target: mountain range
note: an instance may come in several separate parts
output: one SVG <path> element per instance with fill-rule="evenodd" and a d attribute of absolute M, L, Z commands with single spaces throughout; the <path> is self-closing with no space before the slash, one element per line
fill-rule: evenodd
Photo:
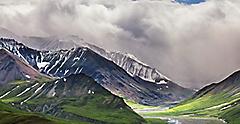
<path fill-rule="evenodd" d="M 24 45 L 36 50 L 50 51 L 53 50 L 66 50 L 74 48 L 82 47 L 86 47 L 92 50 L 107 59 L 114 62 L 116 64 L 121 67 L 131 75 L 135 75 L 140 77 L 148 81 L 154 82 L 160 79 L 169 79 L 161 73 L 155 68 L 151 67 L 143 62 L 139 60 L 133 55 L 129 53 L 120 52 L 120 51 L 115 52 L 106 50 L 97 46 L 96 45 L 85 42 L 84 39 L 80 38 L 80 37 L 75 35 L 59 36 L 42 37 L 30 36 L 20 36 L 16 34 L 15 34 L 8 30 L 4 28 L 0 28 L 0 33 L 1 37 L 6 38 L 14 39 L 19 42 L 24 44 Z"/>
<path fill-rule="evenodd" d="M 18 110 L 11 110 L 14 109 L 19 109 L 23 111 L 28 111 L 32 118 L 33 113 L 41 113 L 50 116 L 50 117 L 45 116 L 42 118 L 38 115 L 35 116 L 33 120 L 35 121 L 39 119 L 42 121 L 50 122 L 51 118 L 64 119 L 62 123 L 75 122 L 103 124 L 108 123 L 143 123 L 146 121 L 134 112 L 133 112 L 131 108 L 126 105 L 123 99 L 113 94 L 94 81 L 94 79 L 81 73 L 68 75 L 63 78 L 56 79 L 46 75 L 41 74 L 32 67 L 24 62 L 24 60 L 18 57 L 4 49 L 0 49 L 0 54 L 2 58 L 0 59 L 1 65 L 1 76 L 3 76 L 5 82 L 0 85 L 0 96 L 1 102 L 7 103 L 12 106 L 5 105 L 2 103 L 0 103 L 0 115 L 6 116 L 10 114 L 22 114 Z M 5 121 L 10 124 L 11 119 Z M 0 119 L 1 124 L 5 122 Z M 24 123 L 19 121 L 14 123 Z M 11 106 L 15 108 L 10 109 Z M 122 119 L 115 119 L 120 118 Z M 64 121 L 69 120 L 66 122 Z"/>
<path fill-rule="evenodd" d="M 73 74 L 83 73 L 91 77 L 95 80 L 105 88 L 112 92 L 112 93 L 134 101 L 141 104 L 152 105 L 164 105 L 168 104 L 172 102 L 180 101 L 190 96 L 193 92 L 192 90 L 182 87 L 173 82 L 164 76 L 155 69 L 145 64 L 137 59 L 133 56 L 128 54 L 124 54 L 119 52 L 108 52 L 105 50 L 94 45 L 88 44 L 85 46 L 73 48 L 69 50 L 62 50 L 64 49 L 49 51 L 51 50 L 36 50 L 28 47 L 23 44 L 18 42 L 14 39 L 6 38 L 1 38 L 1 46 L 14 54 L 22 59 L 33 67 L 40 72 L 49 76 L 56 77 L 64 77 Z M 12 37 L 18 37 L 20 36 L 14 35 Z M 135 77 L 139 77 L 137 81 Z M 147 84 L 149 88 L 145 88 Z M 7 34 L 14 34 L 8 32 Z M 181 90 L 181 94 L 179 91 L 176 90 Z M 43 44 L 45 41 L 43 39 Z"/>
<path fill-rule="evenodd" d="M 70 49 L 58 49 L 66 45 L 59 45 L 54 39 L 52 43 L 57 43 L 51 46 L 58 46 L 51 50 L 35 49 L 31 48 L 16 40 L 24 41 L 31 38 L 21 37 L 14 34 L 4 29 L 4 34 L 0 39 L 0 115 L 5 118 L 0 119 L 0 123 L 36 123 L 63 123 L 61 124 L 70 123 L 93 123 L 97 124 L 114 123 L 118 124 L 129 123 L 149 123 L 137 114 L 124 102 L 123 98 L 140 104 L 157 106 L 160 105 L 171 105 L 184 99 L 189 97 L 193 92 L 192 90 L 179 86 L 164 76 L 154 69 L 140 61 L 132 55 L 118 52 L 108 52 L 101 48 L 90 44 L 74 47 Z M 41 37 L 39 40 L 27 40 L 30 43 L 41 42 Z"/>

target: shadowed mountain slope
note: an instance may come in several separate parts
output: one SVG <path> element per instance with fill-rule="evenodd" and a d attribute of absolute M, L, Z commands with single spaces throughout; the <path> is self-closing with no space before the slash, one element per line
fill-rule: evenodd
<path fill-rule="evenodd" d="M 15 80 L 21 80 L 34 79 L 41 75 L 39 72 L 29 65 L 11 53 L 9 52 L 5 49 L 0 49 L 0 84 L 1 84 L 7 83 Z"/>

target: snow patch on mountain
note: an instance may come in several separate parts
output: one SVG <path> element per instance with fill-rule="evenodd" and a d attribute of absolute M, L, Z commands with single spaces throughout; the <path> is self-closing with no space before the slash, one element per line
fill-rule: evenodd
<path fill-rule="evenodd" d="M 156 84 L 166 84 L 168 83 L 164 80 L 161 80 L 161 81 Z"/>
<path fill-rule="evenodd" d="M 30 79 L 31 77 L 29 75 L 25 75 L 26 78 Z"/>
<path fill-rule="evenodd" d="M 18 97 L 22 95 L 31 89 L 32 88 L 27 88 L 22 92 L 17 95 L 17 97 Z"/>
<path fill-rule="evenodd" d="M 39 69 L 43 68 L 50 64 L 49 62 L 37 62 L 37 65 Z"/>

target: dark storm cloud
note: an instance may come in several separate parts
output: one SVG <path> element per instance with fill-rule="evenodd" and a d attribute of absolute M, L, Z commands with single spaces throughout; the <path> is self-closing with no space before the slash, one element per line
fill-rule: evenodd
<path fill-rule="evenodd" d="M 210 0 L 204 3 L 193 5 L 183 5 L 170 2 L 170 0 L 155 1 L 143 0 L 139 1 L 123 0 L 68 0 L 12 0 L 6 1 L 0 0 L 0 26 L 7 28 L 18 34 L 25 35 L 36 35 L 40 36 L 61 35 L 73 34 L 81 36 L 86 41 L 93 43 L 111 50 L 119 50 L 132 53 L 148 64 L 158 68 L 165 75 L 185 86 L 194 88 L 202 86 L 213 81 L 218 81 L 233 71 L 239 69 L 240 65 L 240 58 L 239 54 L 240 44 L 240 2 L 236 0 Z"/>

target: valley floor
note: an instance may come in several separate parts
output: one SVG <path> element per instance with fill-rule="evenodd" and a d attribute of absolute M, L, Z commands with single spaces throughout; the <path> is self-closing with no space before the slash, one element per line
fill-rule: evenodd
<path fill-rule="evenodd" d="M 173 124 L 223 124 L 227 123 L 222 120 L 216 118 L 210 117 L 197 117 L 181 116 L 167 116 L 155 114 L 153 113 L 156 113 L 164 111 L 165 110 L 154 109 L 156 110 L 152 109 L 136 109 L 138 110 L 134 110 L 144 118 L 147 119 L 160 119 L 166 123 Z"/>
<path fill-rule="evenodd" d="M 128 105 L 132 107 L 133 110 L 144 118 L 144 119 L 149 120 L 147 119 L 157 120 L 161 120 L 162 123 L 171 124 L 225 124 L 226 122 L 222 120 L 215 117 L 202 116 L 198 116 L 174 115 L 160 114 L 169 110 L 169 108 L 167 107 L 163 107 L 161 106 L 157 107 L 147 106 L 136 104 L 132 102 L 129 101 L 125 101 Z M 170 113 L 169 113 L 167 114 L 172 114 Z"/>

